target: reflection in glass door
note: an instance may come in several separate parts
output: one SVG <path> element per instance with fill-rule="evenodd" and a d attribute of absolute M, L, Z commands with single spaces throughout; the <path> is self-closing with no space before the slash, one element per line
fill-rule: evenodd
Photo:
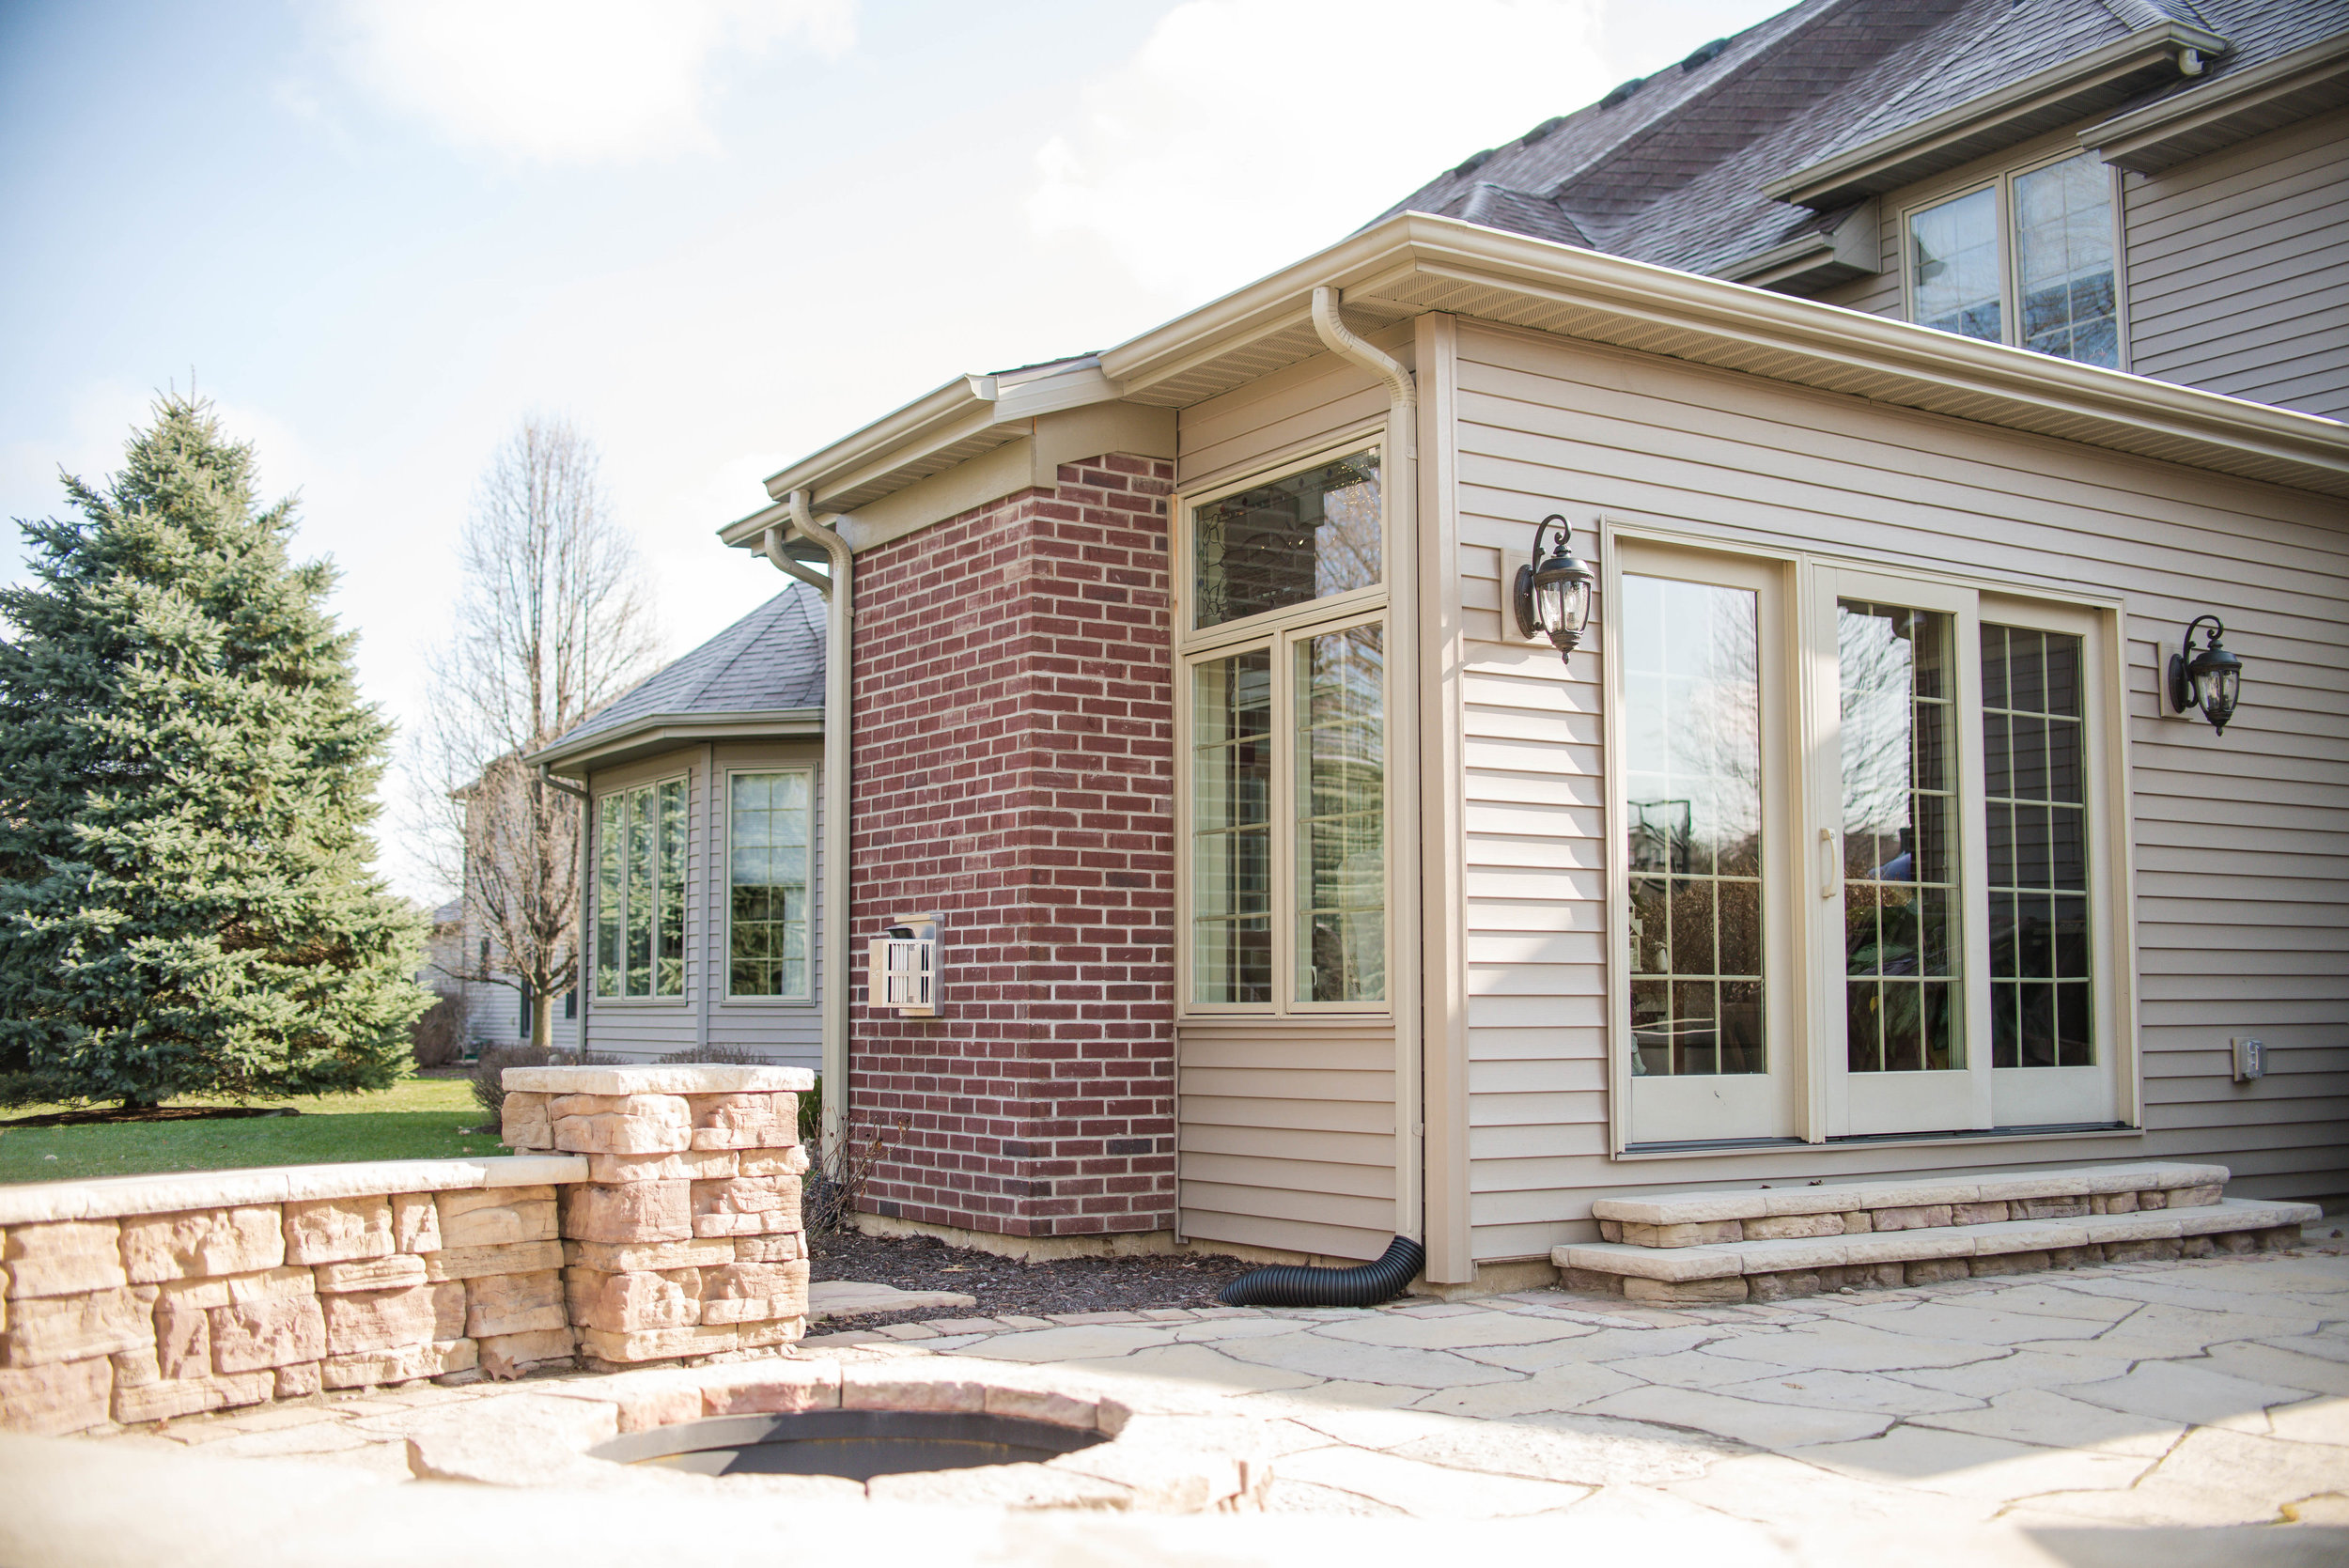
<path fill-rule="evenodd" d="M 1979 705 L 1978 617 L 1971 591 L 1838 568 L 1819 568 L 1809 627 L 1820 768 L 1812 786 L 1812 839 L 1822 858 L 1812 933 L 1821 1048 L 1820 1131 L 1828 1138 L 1963 1130 L 1990 1126 L 1985 926 L 1980 884 L 1963 874 L 1982 854 L 1981 735 L 1967 725 Z"/>
<path fill-rule="evenodd" d="M 1631 1142 L 1648 1143 L 1785 1137 L 1793 1131 L 1787 1091 L 1797 1053 L 1776 1036 L 1783 1008 L 1770 977 L 1775 937 L 1766 884 L 1777 853 L 1766 801 L 1777 798 L 1766 781 L 1780 749 L 1766 715 L 1766 663 L 1775 667 L 1779 598 L 1768 567 L 1628 549 L 1620 592 L 1626 854 L 1628 876 Z"/>
<path fill-rule="evenodd" d="M 1952 675 L 1952 615 L 1844 599 L 1837 613 L 1843 880 L 1845 1055 L 1851 1073 L 1962 1070 L 1966 1064 L 1959 981 L 1955 706 Z"/>

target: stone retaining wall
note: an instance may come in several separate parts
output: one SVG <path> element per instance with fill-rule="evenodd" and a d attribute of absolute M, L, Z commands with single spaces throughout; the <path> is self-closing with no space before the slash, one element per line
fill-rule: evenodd
<path fill-rule="evenodd" d="M 801 1232 L 797 1093 L 812 1086 L 804 1070 L 740 1067 L 524 1068 L 509 1072 L 506 1140 L 518 1157 L 297 1167 L 0 1188 L 0 1428 L 54 1435 L 420 1378 L 513 1377 L 548 1362 L 612 1366 L 704 1358 L 786 1345 L 803 1332 L 808 1266 Z"/>

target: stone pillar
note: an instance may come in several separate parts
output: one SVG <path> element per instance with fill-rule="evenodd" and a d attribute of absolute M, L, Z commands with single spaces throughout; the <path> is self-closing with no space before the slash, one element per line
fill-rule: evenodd
<path fill-rule="evenodd" d="M 736 1065 L 521 1067 L 505 1071 L 504 1141 L 518 1153 L 546 1149 L 586 1156 L 588 1179 L 559 1188 L 564 1294 L 582 1364 L 597 1371 L 783 1347 L 804 1333 L 809 1266 L 802 1234 L 801 1183 L 809 1161 L 798 1137 L 798 1094 L 814 1087 L 804 1069 Z"/>

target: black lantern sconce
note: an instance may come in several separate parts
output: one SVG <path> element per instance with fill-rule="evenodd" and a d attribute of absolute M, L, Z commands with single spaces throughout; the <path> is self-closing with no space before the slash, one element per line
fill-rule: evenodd
<path fill-rule="evenodd" d="M 1564 663 L 1579 643 L 1588 623 L 1595 575 L 1569 549 L 1570 525 L 1562 515 L 1547 516 L 1537 527 L 1532 564 L 1518 567 L 1514 587 L 1515 613 L 1521 634 L 1527 637 L 1545 636 L 1559 650 Z M 1554 551 L 1546 561 L 1542 555 L 1545 534 L 1553 524 L 1557 529 Z"/>
<path fill-rule="evenodd" d="M 2239 699 L 2242 660 L 2220 644 L 2225 629 L 2217 615 L 2205 613 L 2190 623 L 2179 651 L 2168 660 L 2168 684 L 2170 706 L 2181 714 L 2198 707 L 2221 735 L 2233 715 Z M 2198 650 L 2195 645 L 2195 633 L 2206 621 L 2211 626 L 2205 644 Z"/>

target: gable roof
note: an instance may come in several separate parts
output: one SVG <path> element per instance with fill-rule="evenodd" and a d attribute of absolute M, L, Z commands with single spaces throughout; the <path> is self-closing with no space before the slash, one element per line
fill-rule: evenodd
<path fill-rule="evenodd" d="M 610 753 L 631 742 L 691 730 L 695 738 L 712 737 L 727 728 L 789 722 L 796 727 L 821 715 L 825 680 L 825 606 L 821 596 L 806 584 L 795 583 L 690 652 L 663 667 L 526 759 L 534 763 L 559 764 Z"/>
<path fill-rule="evenodd" d="M 1869 196 L 2093 115 L 2127 114 L 2182 95 L 2219 96 L 2229 80 L 2349 29 L 2349 0 L 1805 0 L 1743 33 L 1699 48 L 1678 65 L 1621 85 L 1595 104 L 1539 125 L 1513 143 L 1472 156 L 1381 213 L 1428 212 L 1709 275 L 1752 276 L 1742 263 L 1832 227 Z M 2182 76 L 2178 61 L 2189 48 L 2203 61 L 2201 75 Z"/>

